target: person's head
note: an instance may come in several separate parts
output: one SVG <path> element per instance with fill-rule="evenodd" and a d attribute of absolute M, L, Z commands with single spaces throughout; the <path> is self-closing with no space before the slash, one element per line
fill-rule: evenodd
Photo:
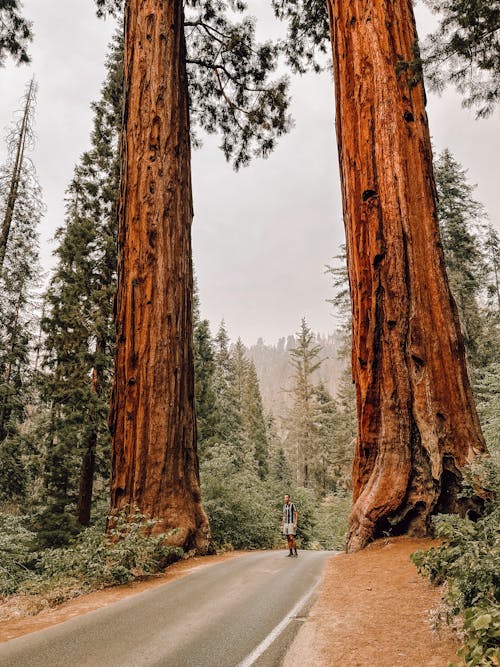
<path fill-rule="evenodd" d="M 291 498 L 289 494 L 285 494 L 284 496 L 284 500 L 285 504 L 289 504 L 291 500 Z"/>

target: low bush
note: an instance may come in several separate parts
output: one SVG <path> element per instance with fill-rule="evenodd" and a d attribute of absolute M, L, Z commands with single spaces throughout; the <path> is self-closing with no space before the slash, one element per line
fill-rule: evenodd
<path fill-rule="evenodd" d="M 286 544 L 280 531 L 284 493 L 290 494 L 299 512 L 297 543 L 300 548 L 340 548 L 347 514 L 348 498 L 334 496 L 333 501 L 322 504 L 312 489 L 301 487 L 273 478 L 261 480 L 251 465 L 242 469 L 235 463 L 224 445 L 218 445 L 201 465 L 202 496 L 205 509 L 209 517 L 213 544 L 215 548 L 249 549 L 254 548 L 281 548 Z"/>
<path fill-rule="evenodd" d="M 315 538 L 319 547 L 323 549 L 336 550 L 344 550 L 346 541 L 346 534 L 348 530 L 348 519 L 351 508 L 352 500 L 351 495 L 339 494 L 326 496 L 318 507 L 317 516 L 317 522 L 314 533 Z"/>
<path fill-rule="evenodd" d="M 239 470 L 223 446 L 219 446 L 211 458 L 203 462 L 201 469 L 203 504 L 209 518 L 213 545 L 217 548 L 233 548 L 237 549 L 258 548 L 272 548 L 276 544 L 279 521 L 277 517 L 276 499 L 271 500 L 268 487 L 258 477 L 252 468 Z"/>
<path fill-rule="evenodd" d="M 18 540 L 12 550 L 13 556 L 5 576 L 0 576 L 0 595 L 5 596 L 15 593 L 46 596 L 53 605 L 81 593 L 117 584 L 129 582 L 137 578 L 160 571 L 183 556 L 183 550 L 165 545 L 165 535 L 148 536 L 144 528 L 148 526 L 143 516 L 137 514 L 126 518 L 120 517 L 111 535 L 106 536 L 100 526 L 84 529 L 69 546 L 33 552 L 29 551 L 29 541 L 35 536 L 28 531 L 24 532 L 16 523 L 11 521 L 3 538 L 6 542 L 10 537 Z"/>
<path fill-rule="evenodd" d="M 447 583 L 447 592 L 445 598 L 448 607 L 447 620 L 451 622 L 458 617 L 462 619 L 464 643 L 459 652 L 467 667 L 500 664 L 500 546 L 499 536 L 500 516 L 500 504 L 497 496 L 486 504 L 484 515 L 475 522 L 455 516 L 441 515 L 434 518 L 437 535 L 444 540 L 441 546 L 413 554 L 412 559 L 420 572 L 428 576 L 436 584 Z M 499 466 L 490 460 L 475 467 L 475 480 L 480 479 L 482 483 L 489 482 L 491 489 L 498 491 Z"/>
<path fill-rule="evenodd" d="M 0 596 L 5 596 L 16 592 L 23 583 L 32 573 L 36 558 L 33 551 L 36 534 L 26 527 L 27 517 L 4 513 L 0 513 Z"/>

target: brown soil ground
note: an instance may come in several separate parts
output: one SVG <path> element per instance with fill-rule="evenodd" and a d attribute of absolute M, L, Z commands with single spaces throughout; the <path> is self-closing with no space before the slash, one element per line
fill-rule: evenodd
<path fill-rule="evenodd" d="M 432 586 L 427 579 L 420 576 L 409 559 L 410 554 L 419 549 L 427 549 L 437 543 L 427 539 L 394 538 L 375 542 L 363 551 L 353 554 L 336 554 L 327 564 L 317 600 L 286 656 L 283 667 L 364 667 L 371 665 L 378 667 L 445 667 L 448 661 L 456 660 L 457 643 L 446 626 L 438 634 L 432 630 L 432 615 L 441 604 L 441 590 Z"/>
<path fill-rule="evenodd" d="M 164 573 L 123 585 L 105 589 L 79 596 L 56 607 L 46 609 L 32 616 L 33 602 L 30 596 L 15 596 L 0 605 L 0 643 L 60 623 L 69 619 L 92 611 L 148 589 L 174 580 L 187 575 L 197 568 L 232 558 L 247 552 L 241 551 L 236 551 L 218 555 L 192 558 L 180 561 L 170 566 Z"/>

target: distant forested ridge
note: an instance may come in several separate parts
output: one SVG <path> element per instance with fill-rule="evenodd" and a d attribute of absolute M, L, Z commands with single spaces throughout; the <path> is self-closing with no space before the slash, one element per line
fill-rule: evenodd
<path fill-rule="evenodd" d="M 281 337 L 275 345 L 266 343 L 260 338 L 246 349 L 248 358 L 252 360 L 255 365 L 259 379 L 263 403 L 266 411 L 278 418 L 289 409 L 293 402 L 291 393 L 292 371 L 290 364 L 290 351 L 296 346 L 297 340 L 295 335 L 291 334 L 285 337 Z M 324 360 L 321 366 L 313 375 L 314 380 L 318 385 L 322 381 L 333 397 L 337 394 L 342 373 L 347 362 L 338 356 L 342 345 L 342 336 L 338 333 L 324 334 L 316 333 L 314 337 L 315 343 L 320 345 L 322 349 L 321 356 Z"/>

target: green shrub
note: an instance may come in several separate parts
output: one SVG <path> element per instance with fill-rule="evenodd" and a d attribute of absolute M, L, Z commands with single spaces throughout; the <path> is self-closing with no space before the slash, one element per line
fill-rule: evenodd
<path fill-rule="evenodd" d="M 411 556 L 420 573 L 427 575 L 435 584 L 448 583 L 445 601 L 448 606 L 448 622 L 458 616 L 463 617 L 464 643 L 459 653 L 467 667 L 500 664 L 500 543 L 499 538 L 500 506 L 498 496 L 486 504 L 484 515 L 475 522 L 455 516 L 441 515 L 434 518 L 437 535 L 444 540 L 442 546 L 425 551 L 419 551 Z M 489 482 L 493 488 L 497 486 L 499 469 L 492 460 L 474 467 L 476 481 Z M 468 493 L 467 486 L 464 493 Z"/>
<path fill-rule="evenodd" d="M 11 577 L 0 578 L 0 592 L 4 595 L 15 593 L 50 595 L 50 603 L 58 603 L 80 593 L 130 581 L 142 576 L 160 571 L 183 556 L 182 549 L 165 545 L 165 535 L 148 536 L 144 528 L 148 529 L 148 523 L 139 513 L 126 518 L 121 516 L 110 536 L 105 535 L 101 526 L 90 527 L 82 531 L 71 544 L 65 547 L 47 549 L 33 553 L 29 551 L 29 541 L 34 535 L 15 526 L 11 520 L 10 527 L 10 536 L 20 535 L 12 549 L 16 557 L 18 570 L 10 566 Z"/>
<path fill-rule="evenodd" d="M 251 469 L 238 470 L 237 465 L 227 454 L 225 447 L 221 445 L 214 450 L 212 458 L 204 461 L 201 467 L 202 494 L 204 507 L 209 519 L 213 544 L 217 548 L 230 546 L 236 549 L 257 548 L 270 548 L 275 546 L 279 521 L 266 484 L 260 480 L 255 470 Z"/>
<path fill-rule="evenodd" d="M 0 513 L 0 595 L 5 596 L 15 592 L 30 575 L 34 563 L 33 548 L 35 534 L 26 528 L 26 517 Z"/>
<path fill-rule="evenodd" d="M 314 536 L 320 548 L 335 550 L 342 550 L 345 548 L 346 536 L 348 529 L 348 519 L 352 503 L 352 499 L 350 495 L 336 494 L 334 495 L 326 496 L 320 504 L 317 513 L 317 522 L 314 533 Z"/>
<path fill-rule="evenodd" d="M 280 530 L 284 494 L 289 493 L 297 507 L 299 514 L 297 541 L 299 548 L 307 548 L 314 539 L 314 528 L 316 521 L 316 499 L 312 490 L 287 484 L 274 479 L 260 480 L 256 468 L 249 466 L 241 470 L 224 445 L 218 445 L 211 451 L 211 458 L 204 460 L 201 466 L 202 495 L 204 507 L 209 517 L 213 544 L 217 548 L 229 546 L 236 549 L 267 548 L 279 548 L 285 545 Z"/>

